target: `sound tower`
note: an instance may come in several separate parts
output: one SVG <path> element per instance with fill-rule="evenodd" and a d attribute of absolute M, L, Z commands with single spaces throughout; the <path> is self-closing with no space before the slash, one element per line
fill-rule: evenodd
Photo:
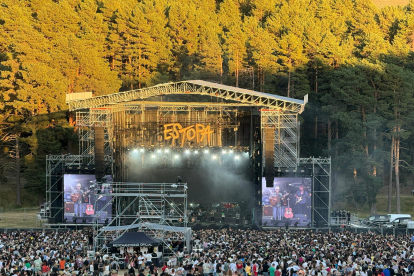
<path fill-rule="evenodd" d="M 95 174 L 97 182 L 102 182 L 102 179 L 104 175 L 105 169 L 105 163 L 104 156 L 105 152 L 104 145 L 104 128 L 102 127 L 95 126 L 94 129 L 95 150 L 94 152 L 95 156 Z"/>
<path fill-rule="evenodd" d="M 274 136 L 274 131 L 276 131 L 272 128 L 265 128 L 264 131 L 264 138 L 265 144 L 264 148 L 265 168 L 265 173 L 266 187 L 273 187 L 274 177 L 274 145 L 275 141 Z"/>

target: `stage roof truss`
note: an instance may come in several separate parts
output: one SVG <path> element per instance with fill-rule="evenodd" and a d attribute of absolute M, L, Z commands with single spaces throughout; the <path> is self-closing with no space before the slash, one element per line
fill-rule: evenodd
<path fill-rule="evenodd" d="M 67 102 L 71 111 L 83 109 L 93 108 L 106 106 L 112 104 L 126 102 L 132 102 L 146 99 L 154 96 L 180 94 L 191 94 L 204 95 L 214 97 L 246 104 L 250 106 L 265 107 L 272 109 L 278 109 L 282 111 L 297 113 L 301 113 L 307 101 L 306 95 L 304 100 L 299 100 L 255 91 L 198 80 L 172 83 L 167 83 L 145 88 L 112 94 L 85 99 L 71 100 Z"/>

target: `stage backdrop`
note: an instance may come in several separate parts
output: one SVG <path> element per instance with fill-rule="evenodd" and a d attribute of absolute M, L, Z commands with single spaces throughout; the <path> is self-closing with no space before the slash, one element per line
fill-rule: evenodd
<path fill-rule="evenodd" d="M 95 217 L 100 223 L 104 223 L 106 219 L 112 219 L 112 207 L 111 196 L 103 195 L 112 193 L 112 189 L 111 184 L 112 180 L 112 176 L 105 176 L 101 184 L 96 183 L 95 175 L 88 175 L 66 174 L 64 176 L 64 217 L 68 223 L 93 223 Z"/>
<path fill-rule="evenodd" d="M 311 178 L 274 178 L 273 187 L 266 187 L 266 181 L 264 177 L 262 179 L 262 206 L 263 210 L 262 225 L 269 226 L 283 227 L 287 224 L 292 227 L 309 227 L 311 223 L 311 215 L 312 191 Z"/>

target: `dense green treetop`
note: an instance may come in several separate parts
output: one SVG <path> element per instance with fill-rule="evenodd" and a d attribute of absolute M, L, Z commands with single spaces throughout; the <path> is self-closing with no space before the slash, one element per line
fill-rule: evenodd
<path fill-rule="evenodd" d="M 24 133 L 22 140 L 28 147 L 26 170 L 32 174 L 38 169 L 35 164 L 40 156 L 67 146 L 62 140 L 71 136 L 61 129 L 68 127 L 63 119 L 44 119 L 44 125 L 33 121 L 32 116 L 50 114 L 66 110 L 65 93 L 88 91 L 100 95 L 151 86 L 160 83 L 190 79 L 200 79 L 287 96 L 301 98 L 308 93 L 311 100 L 301 118 L 303 124 L 302 155 L 330 155 L 334 157 L 334 170 L 352 180 L 356 188 L 350 195 L 354 201 L 369 201 L 368 194 L 380 187 L 379 176 L 391 173 L 386 166 L 398 156 L 390 158 L 389 152 L 396 147 L 403 157 L 407 176 L 413 162 L 408 151 L 414 146 L 412 132 L 414 77 L 414 1 L 407 5 L 378 8 L 368 0 L 89 0 L 3 0 L 0 6 L 0 118 L 3 132 Z M 46 138 L 50 144 L 42 144 L 45 137 L 50 137 L 55 130 L 56 138 Z"/>

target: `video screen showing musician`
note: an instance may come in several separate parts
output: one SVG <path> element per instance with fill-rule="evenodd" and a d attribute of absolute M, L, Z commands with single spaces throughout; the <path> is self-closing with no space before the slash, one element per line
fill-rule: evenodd
<path fill-rule="evenodd" d="M 93 195 L 90 188 L 91 182 L 95 181 L 95 175 L 72 175 L 68 174 L 64 176 L 64 217 L 71 223 L 73 218 L 80 218 L 85 216 L 90 212 L 92 205 Z"/>
<path fill-rule="evenodd" d="M 309 227 L 309 223 L 311 222 L 311 178 L 286 178 L 279 177 L 274 178 L 273 187 L 266 187 L 266 179 L 263 177 L 262 184 L 262 206 L 263 210 L 262 223 L 267 226 L 283 226 L 287 224 L 299 227 Z"/>
<path fill-rule="evenodd" d="M 112 219 L 112 182 L 113 184 L 112 176 L 107 175 L 102 178 L 102 183 L 98 183 L 96 180 L 95 175 L 84 175 L 66 174 L 64 177 L 64 217 L 69 224 L 75 222 L 92 223 L 97 220 L 99 223 L 103 223 L 108 219 Z"/>

